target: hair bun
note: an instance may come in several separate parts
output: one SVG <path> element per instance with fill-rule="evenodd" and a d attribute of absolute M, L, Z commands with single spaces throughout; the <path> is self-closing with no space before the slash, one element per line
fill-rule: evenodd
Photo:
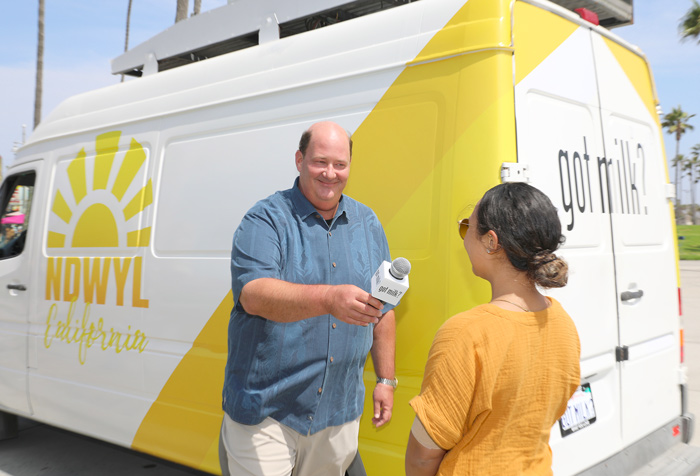
<path fill-rule="evenodd" d="M 556 288 L 563 287 L 567 284 L 568 278 L 568 265 L 563 259 L 559 258 L 556 254 L 549 250 L 544 250 L 535 254 L 529 264 L 528 274 L 533 281 L 539 286 L 543 288 Z"/>

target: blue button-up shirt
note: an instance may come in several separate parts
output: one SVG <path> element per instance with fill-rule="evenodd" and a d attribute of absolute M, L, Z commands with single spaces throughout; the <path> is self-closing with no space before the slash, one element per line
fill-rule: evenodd
<path fill-rule="evenodd" d="M 278 192 L 259 202 L 250 209 L 234 234 L 231 264 L 234 304 L 228 329 L 228 355 L 223 393 L 223 408 L 234 421 L 250 425 L 259 423 L 268 416 L 304 435 L 354 420 L 362 414 L 364 398 L 363 370 L 373 339 L 373 326 L 362 327 L 345 323 L 328 314 L 289 323 L 280 323 L 247 313 L 238 301 L 243 285 L 258 278 L 273 278 L 301 284 L 353 284 L 369 292 L 372 276 L 383 260 L 390 261 L 389 247 L 382 227 L 371 208 L 343 195 L 330 226 L 300 191 L 297 180 L 291 189 Z M 383 310 L 388 311 L 392 306 L 386 304 Z"/>

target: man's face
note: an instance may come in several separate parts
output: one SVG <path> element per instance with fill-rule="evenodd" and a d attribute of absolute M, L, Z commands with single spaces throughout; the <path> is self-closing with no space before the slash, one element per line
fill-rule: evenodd
<path fill-rule="evenodd" d="M 299 185 L 303 194 L 322 215 L 326 219 L 333 218 L 343 191 L 347 183 L 350 169 L 350 155 L 348 138 L 344 130 L 335 124 L 331 123 L 320 123 L 312 127 L 311 139 L 304 155 L 297 151 L 296 156 L 296 165 L 299 172 Z"/>

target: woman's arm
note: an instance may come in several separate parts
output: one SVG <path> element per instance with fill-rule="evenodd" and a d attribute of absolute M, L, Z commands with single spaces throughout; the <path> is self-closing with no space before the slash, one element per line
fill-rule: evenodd
<path fill-rule="evenodd" d="M 432 440 L 425 430 L 420 420 L 416 417 L 410 434 L 405 457 L 405 470 L 407 476 L 435 476 L 446 452 L 437 445 Z M 428 444 L 428 447 L 421 443 L 419 439 Z M 414 433 L 418 434 L 418 439 Z"/>

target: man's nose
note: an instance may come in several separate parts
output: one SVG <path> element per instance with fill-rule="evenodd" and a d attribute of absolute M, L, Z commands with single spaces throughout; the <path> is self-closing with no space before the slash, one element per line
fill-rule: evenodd
<path fill-rule="evenodd" d="M 336 172 L 335 174 L 335 169 L 333 165 L 334 164 L 328 164 L 324 171 L 324 175 L 328 178 L 335 178 Z"/>

